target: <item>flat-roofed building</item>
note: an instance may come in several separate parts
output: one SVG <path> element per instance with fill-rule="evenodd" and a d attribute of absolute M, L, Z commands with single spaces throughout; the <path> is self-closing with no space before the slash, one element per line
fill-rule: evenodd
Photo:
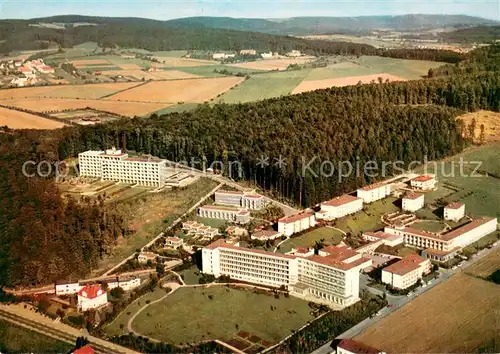
<path fill-rule="evenodd" d="M 138 262 L 143 264 L 148 263 L 148 261 L 155 263 L 158 255 L 156 253 L 150 252 L 141 252 L 138 256 L 137 261 L 138 259 Z"/>
<path fill-rule="evenodd" d="M 185 172 L 180 172 L 173 175 L 172 175 L 165 179 L 165 184 L 170 187 L 182 187 L 186 186 L 190 184 L 196 179 L 195 176 L 189 173 Z"/>
<path fill-rule="evenodd" d="M 278 238 L 282 236 L 280 232 L 272 230 L 264 230 L 253 233 L 251 236 L 251 239 L 254 239 L 262 241 L 273 240 Z"/>
<path fill-rule="evenodd" d="M 346 194 L 327 201 L 320 204 L 321 210 L 315 214 L 317 219 L 331 220 L 355 213 L 363 209 L 363 200 L 359 198 Z"/>
<path fill-rule="evenodd" d="M 166 160 L 154 158 L 148 158 L 128 157 L 128 154 L 124 153 L 120 150 L 112 149 L 104 151 L 87 151 L 79 154 L 79 170 L 80 176 L 88 176 L 101 178 L 103 180 L 111 180 L 131 184 L 137 184 L 145 186 L 158 187 L 165 185 L 166 175 Z"/>
<path fill-rule="evenodd" d="M 312 253 L 307 248 L 302 256 L 268 252 L 260 250 L 244 248 L 228 244 L 223 240 L 219 240 L 202 249 L 202 257 L 203 273 L 211 274 L 217 277 L 225 274 L 233 279 L 258 284 L 275 287 L 283 286 L 289 289 L 291 295 L 320 303 L 334 304 L 340 307 L 348 306 L 359 300 L 359 273 L 367 264 L 371 264 L 371 260 L 360 257 L 354 260 L 348 259 L 341 261 L 329 254 L 323 257 Z"/>
<path fill-rule="evenodd" d="M 177 237 L 167 237 L 165 241 L 165 246 L 175 248 L 181 247 L 184 243 L 184 242 L 181 238 Z"/>
<path fill-rule="evenodd" d="M 55 285 L 55 294 L 59 296 L 60 295 L 66 295 L 75 294 L 79 292 L 82 287 L 83 286 L 79 284 L 79 282 L 75 281 L 77 282 L 56 282 Z"/>
<path fill-rule="evenodd" d="M 123 289 L 125 291 L 129 291 L 134 289 L 140 286 L 141 284 L 141 279 L 137 276 L 114 276 L 116 277 L 112 277 L 105 279 L 103 279 L 99 282 L 106 283 L 108 287 L 108 290 L 119 287 Z"/>
<path fill-rule="evenodd" d="M 357 197 L 362 199 L 364 203 L 371 203 L 378 200 L 385 198 L 391 194 L 391 189 L 392 183 L 377 183 L 370 185 L 357 189 Z"/>
<path fill-rule="evenodd" d="M 386 354 L 381 350 L 377 349 L 355 340 L 349 339 L 342 339 L 337 345 L 336 354 Z"/>
<path fill-rule="evenodd" d="M 415 254 L 411 254 L 402 258 L 402 259 L 395 263 L 382 269 L 382 275 L 381 279 L 383 283 L 387 284 L 397 289 L 405 289 L 413 285 L 426 274 L 431 271 L 431 264 L 429 259 L 421 257 Z"/>
<path fill-rule="evenodd" d="M 244 224 L 250 222 L 250 212 L 245 209 L 225 206 L 205 205 L 199 208 L 199 216 L 208 218 L 217 219 L 227 220 L 232 222 Z"/>
<path fill-rule="evenodd" d="M 453 202 L 444 207 L 444 218 L 445 220 L 449 220 L 457 222 L 465 216 L 465 204 L 458 202 Z"/>
<path fill-rule="evenodd" d="M 497 218 L 485 217 L 480 217 L 473 220 L 468 223 L 450 231 L 443 233 L 433 233 L 409 227 L 385 227 L 384 232 L 404 237 L 404 244 L 423 249 L 430 249 L 427 253 L 436 255 L 439 253 L 446 255 L 464 247 L 497 230 Z"/>
<path fill-rule="evenodd" d="M 381 231 L 376 231 L 378 232 L 366 232 L 362 234 L 362 236 L 365 240 L 370 241 L 376 241 L 381 240 L 383 245 L 386 245 L 390 247 L 394 247 L 404 242 L 404 236 L 402 235 L 397 235 Z"/>
<path fill-rule="evenodd" d="M 259 210 L 265 207 L 266 203 L 266 200 L 264 196 L 251 192 L 250 192 L 220 190 L 215 192 L 214 196 L 215 198 L 215 202 L 218 204 L 240 207 L 253 210 Z"/>
<path fill-rule="evenodd" d="M 406 211 L 414 212 L 424 207 L 424 194 L 418 193 L 409 193 L 402 198 L 402 208 L 405 212 Z"/>
<path fill-rule="evenodd" d="M 302 247 L 295 247 L 285 254 L 296 256 L 299 257 L 308 257 L 314 255 L 314 248 Z"/>
<path fill-rule="evenodd" d="M 300 232 L 308 229 L 316 225 L 315 216 L 311 213 L 306 212 L 291 216 L 282 218 L 278 220 L 278 232 L 286 236 L 291 236 L 292 234 Z"/>
<path fill-rule="evenodd" d="M 429 174 L 425 175 L 421 175 L 411 179 L 410 183 L 411 187 L 418 190 L 425 191 L 431 190 L 435 188 L 436 180 L 434 176 Z"/>

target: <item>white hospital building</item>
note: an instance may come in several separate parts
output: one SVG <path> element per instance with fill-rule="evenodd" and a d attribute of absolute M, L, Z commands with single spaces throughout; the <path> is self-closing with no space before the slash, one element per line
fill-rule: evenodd
<path fill-rule="evenodd" d="M 224 274 L 236 280 L 273 287 L 285 287 L 289 290 L 291 295 L 313 301 L 341 307 L 349 306 L 359 300 L 359 271 L 371 265 L 371 260 L 363 257 L 345 246 L 333 247 L 326 250 L 322 255 L 310 255 L 305 257 L 269 252 L 253 249 L 244 248 L 228 244 L 223 240 L 219 240 L 202 249 L 202 267 L 203 273 L 219 277 Z"/>
<path fill-rule="evenodd" d="M 353 214 L 363 209 L 363 199 L 346 194 L 327 201 L 320 204 L 321 210 L 315 213 L 316 219 L 331 220 L 343 217 L 347 215 Z"/>
<path fill-rule="evenodd" d="M 205 205 L 199 208 L 199 216 L 201 217 L 226 220 L 232 222 L 243 224 L 250 222 L 250 212 L 245 209 L 235 207 L 223 206 L 209 205 Z"/>
<path fill-rule="evenodd" d="M 405 212 L 406 211 L 414 212 L 424 207 L 424 194 L 414 193 L 409 193 L 402 198 L 402 208 Z"/>
<path fill-rule="evenodd" d="M 250 193 L 238 191 L 219 190 L 215 192 L 215 203 L 219 204 L 245 208 L 253 210 L 259 210 L 265 207 L 266 203 L 266 200 L 263 195 L 258 194 L 251 192 Z"/>
<path fill-rule="evenodd" d="M 459 202 L 455 202 L 447 205 L 444 209 L 444 218 L 445 220 L 449 220 L 457 222 L 465 216 L 465 204 Z"/>
<path fill-rule="evenodd" d="M 364 203 L 371 203 L 378 200 L 385 198 L 391 194 L 391 183 L 377 183 L 370 185 L 357 189 L 357 197 L 362 199 Z"/>
<path fill-rule="evenodd" d="M 479 217 L 462 226 L 450 231 L 443 233 L 437 233 L 429 232 L 409 227 L 387 227 L 383 230 L 387 233 L 402 236 L 403 236 L 405 245 L 416 247 L 424 250 L 423 254 L 432 260 L 441 262 L 446 261 L 454 256 L 456 252 L 464 247 L 497 230 L 497 218 L 485 217 Z"/>
<path fill-rule="evenodd" d="M 101 178 L 103 180 L 111 180 L 131 184 L 136 184 L 154 187 L 160 187 L 165 185 L 166 175 L 166 160 L 151 158 L 142 158 L 128 157 L 128 154 L 124 153 L 121 150 L 112 149 L 104 151 L 87 151 L 79 154 L 79 168 L 80 176 L 88 176 Z"/>
<path fill-rule="evenodd" d="M 405 289 L 413 285 L 426 274 L 430 272 L 432 266 L 429 260 L 415 254 L 411 254 L 403 258 L 397 262 L 383 269 L 381 277 L 382 282 L 391 286 L 397 289 Z"/>
<path fill-rule="evenodd" d="M 314 214 L 305 212 L 307 213 L 302 213 L 287 217 L 282 218 L 278 220 L 278 232 L 286 236 L 290 236 L 295 233 L 303 231 L 315 226 L 316 222 Z"/>

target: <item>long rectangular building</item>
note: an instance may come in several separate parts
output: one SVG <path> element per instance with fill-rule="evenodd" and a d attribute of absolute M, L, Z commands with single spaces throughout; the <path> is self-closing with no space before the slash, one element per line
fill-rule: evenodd
<path fill-rule="evenodd" d="M 220 190 L 215 192 L 215 202 L 218 204 L 228 205 L 237 207 L 241 207 L 254 210 L 259 210 L 265 207 L 266 201 L 263 195 L 257 194 L 252 192 L 232 191 L 224 190 Z"/>
<path fill-rule="evenodd" d="M 347 215 L 355 213 L 363 209 L 363 199 L 346 194 L 321 203 L 321 210 L 315 214 L 317 219 L 331 220 L 343 217 Z"/>
<path fill-rule="evenodd" d="M 87 151 L 79 154 L 79 168 L 80 176 L 88 176 L 101 178 L 103 180 L 111 180 L 124 183 L 144 185 L 144 186 L 159 187 L 165 185 L 166 175 L 166 160 L 151 158 L 140 158 L 130 157 L 125 153 L 120 150 L 111 149 L 104 151 Z"/>
<path fill-rule="evenodd" d="M 329 250 L 323 256 L 317 255 L 302 257 L 239 247 L 228 244 L 223 240 L 219 240 L 202 249 L 202 272 L 216 276 L 226 275 L 237 280 L 274 287 L 284 286 L 289 290 L 291 295 L 320 303 L 334 304 L 340 307 L 348 306 L 359 300 L 359 271 L 371 265 L 371 260 L 354 253 L 347 253 L 351 257 L 339 256 L 345 249 L 340 247 L 338 252 L 333 248 Z"/>

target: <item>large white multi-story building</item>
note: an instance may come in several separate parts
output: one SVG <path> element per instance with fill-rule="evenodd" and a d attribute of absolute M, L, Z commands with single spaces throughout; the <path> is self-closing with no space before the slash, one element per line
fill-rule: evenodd
<path fill-rule="evenodd" d="M 444 209 L 444 218 L 445 220 L 449 220 L 457 222 L 465 216 L 465 204 L 459 202 L 455 202 L 447 205 Z"/>
<path fill-rule="evenodd" d="M 421 175 L 412 179 L 410 182 L 411 187 L 418 190 L 426 191 L 431 190 L 435 188 L 436 180 L 434 176 L 432 175 Z"/>
<path fill-rule="evenodd" d="M 166 160 L 151 158 L 142 158 L 128 157 L 128 154 L 124 153 L 121 150 L 111 149 L 104 151 L 87 151 L 79 154 L 79 170 L 81 176 L 86 176 L 97 177 L 106 180 L 111 180 L 125 183 L 156 187 L 160 187 L 165 184 L 166 176 Z"/>
<path fill-rule="evenodd" d="M 300 232 L 315 226 L 316 222 L 315 217 L 312 213 L 305 212 L 307 213 L 302 213 L 287 217 L 282 218 L 278 220 L 278 232 L 286 236 L 291 236 L 292 234 Z"/>
<path fill-rule="evenodd" d="M 355 213 L 363 209 L 363 200 L 359 198 L 346 194 L 327 201 L 320 204 L 321 210 L 315 213 L 317 219 L 331 220 Z"/>
<path fill-rule="evenodd" d="M 199 208 L 199 216 L 207 218 L 227 220 L 233 222 L 243 224 L 250 222 L 250 213 L 248 210 L 240 208 L 224 206 L 205 205 Z"/>
<path fill-rule="evenodd" d="M 391 183 L 377 183 L 370 185 L 357 189 L 357 197 L 362 199 L 364 203 L 371 203 L 378 200 L 385 198 L 391 194 Z"/>
<path fill-rule="evenodd" d="M 424 207 L 424 196 L 423 194 L 415 193 L 409 193 L 402 198 L 402 208 L 405 212 L 406 211 L 414 212 Z"/>
<path fill-rule="evenodd" d="M 423 258 L 415 254 L 406 256 L 397 262 L 383 269 L 381 279 L 383 283 L 388 284 L 394 288 L 399 289 L 405 289 L 413 285 L 426 274 L 431 271 L 431 264 L 429 259 Z"/>
<path fill-rule="evenodd" d="M 219 190 L 215 192 L 215 203 L 220 204 L 241 207 L 254 210 L 259 210 L 265 207 L 266 203 L 266 199 L 261 195 L 254 193 L 250 193 L 238 191 Z"/>
<path fill-rule="evenodd" d="M 480 217 L 458 228 L 445 233 L 433 233 L 409 227 L 386 227 L 384 231 L 391 234 L 403 236 L 405 244 L 419 248 L 424 249 L 427 256 L 433 260 L 440 261 L 444 261 L 448 259 L 455 253 L 462 248 L 497 230 L 497 218 L 485 217 Z"/>
<path fill-rule="evenodd" d="M 316 255 L 311 255 L 304 257 L 263 251 L 239 247 L 225 243 L 224 240 L 219 240 L 202 249 L 202 273 L 211 274 L 217 277 L 225 275 L 237 280 L 274 287 L 284 286 L 289 290 L 291 295 L 318 302 L 337 305 L 341 307 L 348 306 L 359 300 L 359 271 L 372 264 L 370 259 L 365 258 L 353 251 L 348 252 L 344 246 L 325 251 L 324 256 Z"/>

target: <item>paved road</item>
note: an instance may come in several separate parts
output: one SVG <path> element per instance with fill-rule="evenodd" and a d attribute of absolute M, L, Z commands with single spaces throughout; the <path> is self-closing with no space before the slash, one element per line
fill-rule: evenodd
<path fill-rule="evenodd" d="M 489 254 L 496 249 L 500 248 L 500 241 L 496 246 L 490 249 L 485 249 L 481 251 L 471 259 L 463 263 L 462 266 L 454 270 L 441 268 L 439 272 L 439 278 L 432 280 L 431 284 L 424 287 L 426 288 L 420 287 L 415 290 L 411 296 L 394 296 L 387 293 L 387 299 L 390 307 L 386 307 L 381 310 L 378 315 L 370 319 L 370 318 L 364 320 L 335 338 L 351 338 L 361 333 L 366 329 L 388 315 L 407 304 L 412 300 L 441 283 L 446 281 L 453 275 L 478 261 Z M 365 288 L 372 293 L 378 295 L 382 295 L 382 291 L 365 285 L 369 276 L 362 274 L 360 276 L 360 289 Z M 312 354 L 327 354 L 333 351 L 330 346 L 331 340 L 329 342 L 312 352 Z"/>

